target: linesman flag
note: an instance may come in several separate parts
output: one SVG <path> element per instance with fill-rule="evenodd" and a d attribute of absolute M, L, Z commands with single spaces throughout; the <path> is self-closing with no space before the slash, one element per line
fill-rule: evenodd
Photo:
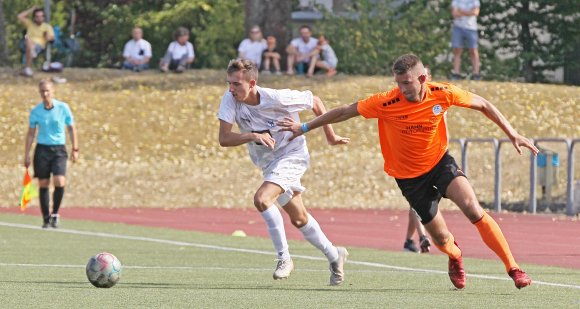
<path fill-rule="evenodd" d="M 28 204 L 32 199 L 38 196 L 38 192 L 36 188 L 34 186 L 32 182 L 32 179 L 29 173 L 29 169 L 27 167 L 26 169 L 23 181 L 23 186 L 20 204 L 21 211 L 25 211 Z"/>

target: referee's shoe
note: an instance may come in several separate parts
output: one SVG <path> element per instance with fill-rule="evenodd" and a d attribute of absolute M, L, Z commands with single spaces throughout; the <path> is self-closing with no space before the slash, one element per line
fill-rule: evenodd
<path fill-rule="evenodd" d="M 50 226 L 53 228 L 58 228 L 59 220 L 59 214 L 52 214 L 50 218 Z"/>

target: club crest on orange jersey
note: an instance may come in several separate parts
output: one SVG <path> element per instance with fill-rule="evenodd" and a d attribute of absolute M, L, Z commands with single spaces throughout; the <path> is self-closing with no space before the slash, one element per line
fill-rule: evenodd
<path fill-rule="evenodd" d="M 442 105 L 436 104 L 438 105 L 433 106 L 432 111 L 434 115 L 439 115 L 443 110 L 441 106 Z"/>

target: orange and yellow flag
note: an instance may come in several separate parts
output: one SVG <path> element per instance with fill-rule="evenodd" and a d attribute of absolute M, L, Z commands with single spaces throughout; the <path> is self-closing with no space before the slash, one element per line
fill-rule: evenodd
<path fill-rule="evenodd" d="M 38 196 L 38 193 L 32 182 L 32 179 L 29 173 L 29 171 L 27 167 L 26 169 L 23 181 L 23 186 L 20 204 L 21 211 L 25 211 L 26 208 L 29 202 L 34 198 Z"/>

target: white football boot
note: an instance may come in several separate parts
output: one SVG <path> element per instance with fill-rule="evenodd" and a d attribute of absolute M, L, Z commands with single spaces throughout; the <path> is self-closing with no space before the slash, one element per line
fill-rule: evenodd
<path fill-rule="evenodd" d="M 330 273 L 331 271 L 330 280 L 330 285 L 334 286 L 339 285 L 344 281 L 344 265 L 346 261 L 349 254 L 345 247 L 337 247 L 338 255 L 338 259 L 334 262 L 330 263 Z"/>
<path fill-rule="evenodd" d="M 277 263 L 276 268 L 273 274 L 273 278 L 276 280 L 283 279 L 287 279 L 290 275 L 294 268 L 293 260 L 290 258 L 286 259 L 279 259 Z"/>

